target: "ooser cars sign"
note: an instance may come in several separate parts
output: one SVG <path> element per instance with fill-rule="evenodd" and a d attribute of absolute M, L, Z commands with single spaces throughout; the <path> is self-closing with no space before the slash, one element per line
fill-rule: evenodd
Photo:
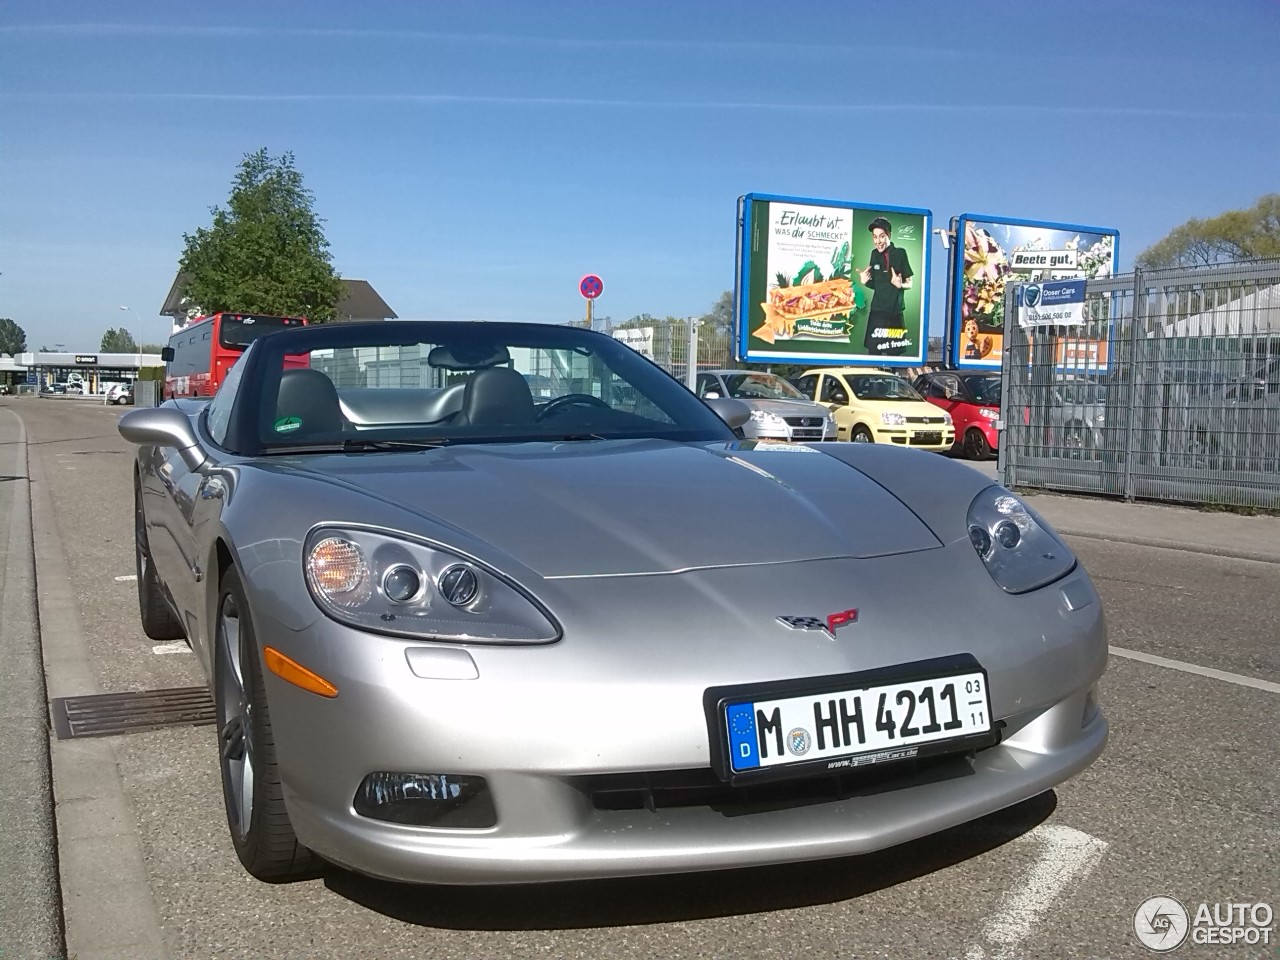
<path fill-rule="evenodd" d="M 739 239 L 736 294 L 736 357 L 747 362 L 825 363 L 846 365 L 907 366 L 923 363 L 928 302 L 930 210 L 756 194 L 739 198 Z"/>
<path fill-rule="evenodd" d="M 1003 313 L 1005 285 L 1015 283 L 1036 284 L 1043 288 L 1058 281 L 1112 276 L 1118 268 L 1118 231 L 1106 228 L 965 214 L 957 218 L 956 241 L 952 246 L 952 315 L 950 319 L 951 361 L 960 368 L 1000 369 L 1007 329 Z M 1105 354 L 1105 345 L 1099 345 L 1098 351 Z"/>

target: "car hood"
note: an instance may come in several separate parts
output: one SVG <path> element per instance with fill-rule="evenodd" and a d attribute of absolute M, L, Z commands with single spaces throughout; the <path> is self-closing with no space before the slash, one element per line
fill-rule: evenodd
<path fill-rule="evenodd" d="M 267 468 L 344 486 L 352 490 L 352 521 L 361 519 L 358 498 L 373 496 L 482 540 L 545 577 L 655 574 L 702 568 L 779 563 L 838 557 L 863 558 L 938 548 L 942 543 L 912 511 L 884 487 L 846 463 L 809 447 L 759 441 L 700 445 L 638 440 L 457 446 L 428 451 L 272 459 Z"/>
<path fill-rule="evenodd" d="M 828 409 L 812 401 L 803 400 L 754 398 L 734 398 L 754 409 L 771 413 L 781 417 L 820 417 L 825 418 L 828 414 Z"/>

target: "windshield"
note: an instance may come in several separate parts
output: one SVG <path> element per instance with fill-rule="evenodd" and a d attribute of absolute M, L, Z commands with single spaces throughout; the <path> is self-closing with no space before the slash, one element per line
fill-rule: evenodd
<path fill-rule="evenodd" d="M 864 400 L 916 401 L 924 399 L 906 379 L 893 375 L 885 374 L 883 375 L 849 375 L 845 378 L 856 398 Z"/>
<path fill-rule="evenodd" d="M 964 383 L 976 402 L 983 404 L 998 406 L 1001 401 L 1001 378 L 997 376 L 973 376 L 963 378 Z"/>
<path fill-rule="evenodd" d="M 353 451 L 423 449 L 423 444 L 449 446 L 457 443 L 618 439 L 731 440 L 734 435 L 714 413 L 675 380 L 633 350 L 610 337 L 567 326 L 504 323 L 400 322 L 388 323 L 315 325 L 261 339 L 243 359 L 251 363 L 236 394 L 234 418 L 249 435 L 242 445 L 234 428 L 227 446 L 248 446 L 268 453 L 307 446 Z"/>
<path fill-rule="evenodd" d="M 730 373 L 723 376 L 730 397 L 737 399 L 776 399 L 801 400 L 806 399 L 795 387 L 772 373 Z"/>
<path fill-rule="evenodd" d="M 303 320 L 299 318 L 288 318 L 272 316 L 252 315 L 222 314 L 219 329 L 219 342 L 221 346 L 231 348 L 243 348 L 258 338 L 279 330 L 303 325 Z"/>

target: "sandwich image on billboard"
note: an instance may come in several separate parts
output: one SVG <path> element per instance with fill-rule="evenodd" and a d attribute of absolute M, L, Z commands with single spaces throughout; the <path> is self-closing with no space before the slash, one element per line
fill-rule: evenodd
<path fill-rule="evenodd" d="M 957 219 L 957 243 L 953 245 L 952 279 L 953 286 L 951 327 L 952 361 L 956 367 L 998 369 L 1002 360 L 1006 330 L 1004 311 L 1005 287 L 1009 284 L 1043 285 L 1064 280 L 1086 280 L 1114 275 L 1118 266 L 1118 231 L 1106 228 L 965 214 Z"/>
<path fill-rule="evenodd" d="M 845 365 L 917 365 L 923 361 L 928 300 L 928 246 L 931 212 L 923 209 L 753 194 L 739 199 L 740 234 L 737 282 L 738 359 L 750 362 L 827 363 Z"/>

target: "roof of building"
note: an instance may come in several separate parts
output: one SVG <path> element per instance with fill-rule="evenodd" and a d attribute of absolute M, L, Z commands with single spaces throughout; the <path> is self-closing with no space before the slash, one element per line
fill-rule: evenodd
<path fill-rule="evenodd" d="M 398 316 L 375 290 L 367 280 L 343 279 L 344 292 L 336 307 L 337 317 L 341 320 L 357 320 L 398 319 Z M 183 302 L 182 291 L 186 281 L 186 275 L 179 271 L 159 312 L 161 316 L 186 317 L 186 309 Z"/>

